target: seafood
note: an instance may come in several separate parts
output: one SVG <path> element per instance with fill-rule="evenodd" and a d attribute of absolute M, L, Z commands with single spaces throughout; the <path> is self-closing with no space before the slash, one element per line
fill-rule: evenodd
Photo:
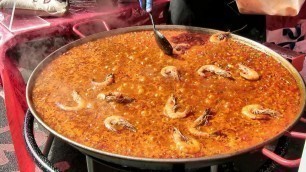
<path fill-rule="evenodd" d="M 188 129 L 190 133 L 196 136 L 207 137 L 208 137 L 212 134 L 202 131 L 201 131 L 196 128 L 202 125 L 207 125 L 208 123 L 208 119 L 213 115 L 210 115 L 211 113 L 210 109 L 205 109 L 204 113 L 196 119 Z"/>
<path fill-rule="evenodd" d="M 91 104 L 85 102 L 84 99 L 82 99 L 80 95 L 75 91 L 73 91 L 71 95 L 72 95 L 73 99 L 77 104 L 76 106 L 67 106 L 57 102 L 56 105 L 61 109 L 67 111 L 75 111 L 80 110 L 86 107 L 90 108 L 91 106 Z"/>
<path fill-rule="evenodd" d="M 167 77 L 171 77 L 175 79 L 175 80 L 179 80 L 180 78 L 180 77 L 178 69 L 174 66 L 167 66 L 163 68 L 162 67 L 161 74 L 162 76 Z"/>
<path fill-rule="evenodd" d="M 282 60 L 275 54 L 261 46 L 257 47 L 254 43 L 231 33 L 229 39 L 222 43 L 213 43 L 208 40 L 211 32 L 176 27 L 170 30 L 166 28 L 162 32 L 171 40 L 175 37 L 174 44 L 187 43 L 192 46 L 183 55 L 169 56 L 159 50 L 152 34 L 147 29 L 123 32 L 119 35 L 115 32 L 108 37 L 98 38 L 89 42 L 85 42 L 55 56 L 37 70 L 32 79 L 27 90 L 29 105 L 43 124 L 60 136 L 96 152 L 101 152 L 118 157 L 139 157 L 138 160 L 145 159 L 181 163 L 188 161 L 193 161 L 186 169 L 204 165 L 194 161 L 222 160 L 215 157 L 230 157 L 234 154 L 255 150 L 261 146 L 271 142 L 296 122 L 302 111 L 305 100 L 305 90 L 300 77 L 296 75 L 294 68 Z M 242 107 L 250 104 L 259 104 L 266 108 L 278 111 L 282 116 L 277 118 L 271 117 L 267 120 L 257 120 L 249 118 L 241 113 Z M 193 154 L 185 153 L 177 149 L 173 136 L 173 127 L 177 128 L 183 135 L 190 139 L 194 138 L 199 142 L 201 147 L 200 151 Z M 168 99 L 173 94 L 176 99 L 177 108 L 176 112 L 184 111 L 189 105 L 191 112 L 184 118 L 173 119 L 164 115 L 164 108 Z M 136 128 L 136 133 L 120 125 L 113 125 L 117 132 L 111 131 L 105 127 L 104 120 L 108 117 L 115 115 L 121 116 Z M 56 102 L 69 106 L 77 106 L 71 95 L 73 90 L 77 91 L 87 104 L 92 104 L 92 108 L 86 107 L 78 111 L 65 111 L 56 106 Z M 205 71 L 205 77 L 198 76 L 197 70 L 204 65 L 215 65 L 231 73 L 234 80 Z M 261 75 L 258 81 L 249 81 L 240 76 L 239 62 L 255 70 Z M 180 74 L 179 82 L 172 77 L 166 78 L 161 75 L 161 69 L 167 66 L 175 66 Z M 105 101 L 112 98 L 109 93 L 117 92 L 136 100 L 127 104 Z M 106 75 L 114 73 L 115 80 L 113 84 L 104 87 L 94 86 L 91 82 L 92 78 L 99 82 L 104 82 Z M 208 123 L 202 122 L 195 122 L 204 112 L 206 108 L 210 108 L 212 117 L 208 117 Z M 195 132 L 207 132 L 209 136 L 198 136 L 191 133 L 188 128 L 194 125 Z"/>
<path fill-rule="evenodd" d="M 200 151 L 201 150 L 201 146 L 199 142 L 195 139 L 193 138 L 189 138 L 183 135 L 178 129 L 174 127 L 173 130 L 173 138 L 177 149 L 182 152 L 187 153 L 196 153 Z"/>
<path fill-rule="evenodd" d="M 274 110 L 265 108 L 262 106 L 258 104 L 250 104 L 252 105 L 247 105 L 243 107 L 241 113 L 246 116 L 252 119 L 269 119 L 269 117 L 277 117 L 281 116 L 279 112 Z"/>
<path fill-rule="evenodd" d="M 182 112 L 178 112 L 176 111 L 178 107 L 176 100 L 174 96 L 175 95 L 171 95 L 168 99 L 164 108 L 164 115 L 166 115 L 168 117 L 173 119 L 182 118 L 186 117 L 190 111 L 190 107 L 188 107 L 183 111 Z"/>
<path fill-rule="evenodd" d="M 260 77 L 260 75 L 254 70 L 242 64 L 238 64 L 240 71 L 241 69 L 240 76 L 241 76 L 246 79 L 249 80 L 258 80 Z"/>
<path fill-rule="evenodd" d="M 200 76 L 205 77 L 205 73 L 204 73 L 205 71 L 214 73 L 221 76 L 228 78 L 232 78 L 232 77 L 231 73 L 218 67 L 214 65 L 205 65 L 201 67 L 197 70 L 197 72 Z"/>
<path fill-rule="evenodd" d="M 104 100 L 108 102 L 113 102 L 125 104 L 133 102 L 136 99 L 128 97 L 123 95 L 122 93 L 118 92 L 112 92 L 107 94 L 101 93 L 96 96 L 98 97 L 96 98 Z"/>
<path fill-rule="evenodd" d="M 211 41 L 209 42 L 218 43 L 219 43 L 227 41 L 228 37 L 229 39 L 230 32 L 218 32 L 220 33 L 216 33 L 212 35 L 211 35 L 209 40 Z"/>
<path fill-rule="evenodd" d="M 94 80 L 92 80 L 92 84 L 95 86 L 106 86 L 110 85 L 115 82 L 114 74 L 108 74 L 103 82 L 97 82 Z"/>
<path fill-rule="evenodd" d="M 181 43 L 173 45 L 173 53 L 178 55 L 183 54 L 184 54 L 186 50 L 187 50 L 191 47 L 190 44 L 184 43 Z"/>
<path fill-rule="evenodd" d="M 136 128 L 130 123 L 125 119 L 123 117 L 114 115 L 114 116 L 107 117 L 104 121 L 104 124 L 107 129 L 111 131 L 116 132 L 119 130 L 123 130 L 121 129 L 125 128 L 131 131 L 136 132 Z"/>

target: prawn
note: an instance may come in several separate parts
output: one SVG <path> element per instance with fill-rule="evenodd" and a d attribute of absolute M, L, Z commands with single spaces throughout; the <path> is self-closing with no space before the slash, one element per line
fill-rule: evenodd
<path fill-rule="evenodd" d="M 205 76 L 204 72 L 206 71 L 211 72 L 224 77 L 228 78 L 232 78 L 232 77 L 231 73 L 218 67 L 214 65 L 205 65 L 201 67 L 197 70 L 198 75 L 203 76 L 201 77 L 205 77 Z"/>
<path fill-rule="evenodd" d="M 104 100 L 108 102 L 113 102 L 125 104 L 133 102 L 136 99 L 125 96 L 123 96 L 123 94 L 119 92 L 112 92 L 107 94 L 101 93 L 96 96 L 98 97 L 96 98 Z"/>
<path fill-rule="evenodd" d="M 218 43 L 219 43 L 227 41 L 228 37 L 229 39 L 230 32 L 220 32 L 216 33 L 210 36 L 209 40 L 211 41 L 209 42 Z"/>
<path fill-rule="evenodd" d="M 183 111 L 182 112 L 178 112 L 176 111 L 178 107 L 176 100 L 174 96 L 175 95 L 171 95 L 168 99 L 164 108 L 164 115 L 166 115 L 168 117 L 173 119 L 182 118 L 186 117 L 189 112 L 190 114 L 190 108 L 188 107 Z"/>
<path fill-rule="evenodd" d="M 219 32 L 214 34 L 210 36 L 209 40 L 211 41 L 209 42 L 217 43 L 226 42 L 230 36 L 231 33 L 234 33 L 242 30 L 248 26 L 246 25 L 241 28 L 236 30 L 235 30 L 231 32 Z"/>
<path fill-rule="evenodd" d="M 276 117 L 280 116 L 280 113 L 277 111 L 270 109 L 265 108 L 262 106 L 258 104 L 250 104 L 252 105 L 247 105 L 243 107 L 241 113 L 249 118 L 254 119 L 270 119 L 267 117 L 271 116 L 272 117 Z"/>
<path fill-rule="evenodd" d="M 73 90 L 71 95 L 73 99 L 77 104 L 76 106 L 67 106 L 57 102 L 56 105 L 61 109 L 67 111 L 75 111 L 80 110 L 86 107 L 90 108 L 91 105 L 86 103 L 84 99 L 82 99 L 80 95 L 75 91 L 74 92 Z"/>
<path fill-rule="evenodd" d="M 209 118 L 213 115 L 210 115 L 211 113 L 210 109 L 205 109 L 204 113 L 195 120 L 188 129 L 190 133 L 196 136 L 207 137 L 208 137 L 212 134 L 210 134 L 206 132 L 200 131 L 196 128 L 202 125 L 204 125 L 204 126 L 208 124 L 208 122 Z"/>
<path fill-rule="evenodd" d="M 193 138 L 189 138 L 185 136 L 175 127 L 173 129 L 173 139 L 175 143 L 177 149 L 182 152 L 187 153 L 196 153 L 200 151 L 201 147 L 200 143 L 195 139 Z"/>
<path fill-rule="evenodd" d="M 161 74 L 162 76 L 167 77 L 171 77 L 175 79 L 175 80 L 179 80 L 180 78 L 180 77 L 178 69 L 174 66 L 167 66 L 163 68 L 162 67 Z"/>
<path fill-rule="evenodd" d="M 241 69 L 240 76 L 241 76 L 246 79 L 249 80 L 258 80 L 260 77 L 260 75 L 254 70 L 242 64 L 238 64 L 240 71 Z"/>
<path fill-rule="evenodd" d="M 184 43 L 181 43 L 173 45 L 173 53 L 179 55 L 184 54 L 186 50 L 187 50 L 192 46 L 190 44 Z"/>
<path fill-rule="evenodd" d="M 114 74 L 108 74 L 103 82 L 97 82 L 94 80 L 92 80 L 92 84 L 95 86 L 106 86 L 110 85 L 115 82 Z"/>
<path fill-rule="evenodd" d="M 117 116 L 113 115 L 115 116 L 110 116 L 105 119 L 104 122 L 105 127 L 109 130 L 114 132 L 118 132 L 117 131 L 122 129 L 125 128 L 133 132 L 136 132 L 136 128 L 130 123 L 127 120 L 120 116 Z M 120 127 L 121 125 L 121 129 Z"/>

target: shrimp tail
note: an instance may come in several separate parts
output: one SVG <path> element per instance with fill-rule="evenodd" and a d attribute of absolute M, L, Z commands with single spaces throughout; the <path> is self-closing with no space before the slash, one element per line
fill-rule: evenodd
<path fill-rule="evenodd" d="M 115 81 L 114 74 L 110 73 L 112 74 L 109 74 L 106 76 L 104 81 L 102 82 L 96 82 L 93 78 L 92 83 L 92 84 L 96 86 L 107 86 L 113 84 Z"/>
<path fill-rule="evenodd" d="M 76 106 L 67 106 L 62 104 L 58 102 L 56 102 L 56 105 L 61 109 L 67 111 L 75 111 L 80 110 L 86 107 L 86 103 L 85 102 L 77 92 L 73 90 L 71 95 L 73 99 L 77 104 Z M 89 105 L 88 107 L 90 107 Z"/>
<path fill-rule="evenodd" d="M 122 126 L 122 127 L 127 129 L 133 132 L 136 132 L 136 128 L 130 123 L 127 120 L 120 116 L 109 116 L 111 117 L 107 117 L 104 121 L 104 124 L 107 129 L 111 131 L 116 132 L 119 130 L 115 128 L 117 127 L 115 126 Z"/>

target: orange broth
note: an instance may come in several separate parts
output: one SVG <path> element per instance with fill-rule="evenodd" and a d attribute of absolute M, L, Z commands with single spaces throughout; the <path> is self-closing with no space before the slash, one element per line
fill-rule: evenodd
<path fill-rule="evenodd" d="M 281 132 L 296 118 L 300 105 L 300 91 L 295 79 L 281 64 L 268 55 L 259 51 L 230 39 L 222 43 L 213 43 L 208 40 L 210 35 L 167 30 L 162 32 L 173 43 L 187 43 L 192 46 L 183 54 L 171 57 L 162 53 L 155 42 L 152 31 L 133 32 L 105 38 L 83 44 L 69 50 L 48 64 L 36 79 L 32 97 L 34 106 L 42 120 L 58 133 L 78 143 L 97 149 L 117 154 L 139 157 L 156 158 L 181 158 L 200 157 L 231 153 L 257 145 Z M 276 110 L 282 115 L 278 118 L 272 117 L 266 120 L 255 120 L 242 115 L 241 110 L 244 106 L 250 104 L 259 104 L 265 107 Z M 192 153 L 177 148 L 172 136 L 174 127 L 178 128 L 185 137 L 196 139 L 200 144 L 200 150 Z M 188 105 L 193 110 L 184 118 L 172 119 L 164 115 L 164 105 L 172 93 L 176 98 L 179 106 L 178 111 L 183 111 Z M 108 117 L 113 115 L 122 116 L 136 127 L 136 133 L 124 128 L 116 132 L 110 131 L 106 128 L 103 121 Z M 193 136 L 188 129 L 192 122 L 200 116 L 206 108 L 211 109 L 212 114 L 207 125 L 198 126 L 197 130 L 218 134 L 213 134 L 208 137 Z M 233 80 L 207 72 L 205 77 L 199 76 L 196 71 L 202 66 L 210 64 L 218 66 L 232 73 Z M 133 98 L 133 102 L 124 104 L 97 99 L 98 93 L 107 93 L 116 91 Z M 57 102 L 74 107 L 76 103 L 70 95 L 74 89 L 86 102 L 90 102 L 91 106 L 75 111 L 65 111 L 58 107 Z M 260 79 L 256 81 L 249 81 L 239 76 L 238 63 L 242 63 L 260 73 Z M 180 73 L 180 81 L 164 77 L 159 73 L 164 66 L 176 66 Z M 109 73 L 114 74 L 115 82 L 105 87 L 93 87 L 92 80 L 102 82 Z"/>

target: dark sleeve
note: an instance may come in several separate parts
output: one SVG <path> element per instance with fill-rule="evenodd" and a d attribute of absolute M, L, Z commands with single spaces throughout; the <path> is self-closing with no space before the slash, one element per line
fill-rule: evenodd
<path fill-rule="evenodd" d="M 169 9 L 170 9 L 171 20 L 172 24 L 186 25 L 199 26 L 207 26 L 209 23 L 213 23 L 218 24 L 218 22 L 222 20 L 224 12 L 224 4 L 223 0 L 171 0 Z"/>

